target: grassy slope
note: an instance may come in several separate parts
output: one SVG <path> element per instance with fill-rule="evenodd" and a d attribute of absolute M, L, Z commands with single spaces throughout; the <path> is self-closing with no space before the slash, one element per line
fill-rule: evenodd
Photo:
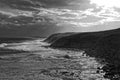
<path fill-rule="evenodd" d="M 52 42 L 51 47 L 64 48 L 73 48 L 82 49 L 86 50 L 87 54 L 91 55 L 92 56 L 101 57 L 106 59 L 110 62 L 114 64 L 118 63 L 120 59 L 120 52 L 119 54 L 120 50 L 120 29 L 114 29 L 116 30 L 104 31 L 100 32 L 96 32 L 80 33 L 71 33 L 68 35 L 66 35 L 66 33 L 54 35 L 47 39 L 48 42 Z"/>
<path fill-rule="evenodd" d="M 54 42 L 62 37 L 64 37 L 74 34 L 73 32 L 69 33 L 57 33 L 50 36 L 45 40 L 44 41 L 49 43 L 53 43 Z"/>
<path fill-rule="evenodd" d="M 105 76 L 106 78 L 110 78 L 112 80 L 119 80 L 120 78 L 120 29 L 115 29 L 117 30 L 104 31 L 100 32 L 96 32 L 80 33 L 73 33 L 69 35 L 65 36 L 61 36 L 57 35 L 56 36 L 60 38 L 55 39 L 51 37 L 53 39 L 52 41 L 53 43 L 49 46 L 53 47 L 58 48 L 71 48 L 84 49 L 88 55 L 99 58 L 105 59 L 105 61 L 109 64 L 105 66 L 102 69 L 106 72 Z M 64 35 L 64 33 L 62 34 Z M 117 74 L 117 78 L 116 76 Z M 48 40 L 49 42 L 49 39 Z"/>

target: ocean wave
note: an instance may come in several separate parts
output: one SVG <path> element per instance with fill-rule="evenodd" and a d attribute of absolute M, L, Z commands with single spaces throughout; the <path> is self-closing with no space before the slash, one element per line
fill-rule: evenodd
<path fill-rule="evenodd" d="M 7 43 L 2 43 L 1 45 L 0 43 L 0 47 L 4 47 L 8 45 Z"/>

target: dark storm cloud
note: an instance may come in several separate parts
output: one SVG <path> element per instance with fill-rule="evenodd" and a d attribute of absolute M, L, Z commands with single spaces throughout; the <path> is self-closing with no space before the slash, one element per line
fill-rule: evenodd
<path fill-rule="evenodd" d="M 68 24 L 72 26 L 91 26 L 95 25 L 102 24 L 105 22 L 113 21 L 117 21 L 118 19 L 112 17 L 115 16 L 115 17 L 118 16 L 115 12 L 116 11 L 109 10 L 113 14 L 108 13 L 106 14 L 104 10 L 101 10 L 96 12 L 93 11 L 97 9 L 94 9 L 90 4 L 90 0 L 0 0 L 0 2 L 13 7 L 15 7 L 11 9 L 19 10 L 19 13 L 17 14 L 13 12 L 16 12 L 11 10 L 12 12 L 8 14 L 7 10 L 6 12 L 3 12 L 7 14 L 15 17 L 10 17 L 3 19 L 1 19 L 1 23 L 3 24 L 7 24 L 24 25 L 34 24 L 38 23 L 42 24 L 53 23 L 57 25 L 55 26 L 61 25 Z M 32 9 L 36 9 L 37 11 L 32 10 Z M 106 15 L 109 15 L 109 17 L 106 17 Z M 91 17 L 95 19 L 90 19 Z M 31 11 L 27 11 L 30 10 L 31 8 Z M 83 21 L 85 22 L 82 22 Z"/>
<path fill-rule="evenodd" d="M 72 1 L 70 0 L 36 0 L 46 5 L 46 8 L 48 5 L 48 7 L 61 6 L 67 6 L 69 1 Z"/>
<path fill-rule="evenodd" d="M 8 5 L 13 9 L 15 9 L 16 10 L 14 11 L 11 10 L 12 12 L 8 14 L 8 12 L 3 12 L 9 15 L 14 16 L 12 17 L 8 16 L 7 18 L 1 19 L 1 21 L 0 23 L 4 25 L 8 24 L 12 25 L 11 24 L 20 26 L 23 25 L 29 25 L 38 23 L 43 24 L 54 23 L 56 26 L 61 25 L 68 24 L 72 25 L 70 24 L 77 26 L 75 25 L 80 26 L 86 25 L 90 26 L 88 25 L 93 25 L 93 23 L 87 23 L 88 24 L 84 23 L 80 22 L 80 21 L 89 15 L 92 16 L 94 16 L 94 13 L 90 10 L 92 9 L 88 9 L 90 5 L 89 2 L 89 0 L 0 0 L 0 2 L 4 3 L 4 4 Z M 16 9 L 19 10 L 19 13 L 13 13 L 17 10 Z M 33 10 L 32 9 L 36 9 L 37 7 L 37 12 Z M 85 19 L 87 20 L 86 22 L 88 21 L 87 18 Z M 76 23 L 77 18 L 78 20 Z M 28 10 L 30 10 L 31 8 L 31 11 Z M 78 9 L 76 10 L 73 9 Z M 70 21 L 67 20 L 72 20 Z M 11 14 L 12 13 L 14 14 Z"/>
<path fill-rule="evenodd" d="M 81 9 L 85 7 L 89 8 L 88 7 L 89 3 L 89 0 L 36 0 L 44 4 L 46 8 L 47 7 L 50 8 L 51 7 L 55 8 L 59 7 L 63 8 L 76 9 L 80 9 L 81 7 Z M 90 6 L 89 5 L 89 7 L 90 7 Z"/>
<path fill-rule="evenodd" d="M 44 5 L 39 2 L 34 1 L 30 0 L 0 0 L 0 3 L 2 3 L 12 8 L 20 9 L 25 10 L 34 10 L 35 7 L 43 7 Z"/>
<path fill-rule="evenodd" d="M 71 15 L 77 15 L 80 13 L 78 12 L 79 13 L 74 13 L 74 11 L 72 11 L 73 7 L 75 7 L 75 8 L 79 6 L 79 7 L 84 8 L 80 5 L 84 5 L 89 2 L 87 1 L 89 0 L 0 0 L 0 4 L 5 4 L 3 5 L 10 6 L 6 8 L 2 10 L 2 9 L 0 10 L 2 13 L 1 15 L 6 14 L 7 16 L 8 17 L 1 18 L 2 16 L 0 17 L 1 21 L 0 23 L 3 24 L 10 24 L 19 25 L 23 25 L 26 24 L 24 25 L 39 23 L 43 24 L 46 23 L 50 22 L 53 23 L 59 22 L 57 20 L 57 18 L 60 17 L 56 15 L 62 15 L 62 14 L 66 15 L 65 17 L 71 13 Z M 18 10 L 17 12 L 19 13 L 16 13 L 16 8 Z M 37 12 L 34 11 L 36 8 Z M 10 17 L 13 16 L 15 17 Z M 69 8 L 71 9 L 68 9 Z M 25 12 L 26 11 L 28 12 Z"/>
<path fill-rule="evenodd" d="M 0 4 L 1 3 L 7 4 L 6 5 L 11 7 L 14 8 L 28 10 L 35 10 L 33 9 L 38 8 L 45 7 L 43 8 L 47 7 L 45 8 L 49 8 L 53 7 L 51 8 L 64 7 L 72 7 L 70 8 L 75 7 L 77 8 L 79 6 L 80 8 L 80 4 L 82 8 L 83 6 L 81 5 L 85 5 L 87 3 L 88 5 L 89 1 L 90 0 L 0 0 Z"/>
<path fill-rule="evenodd" d="M 12 16 L 9 14 L 0 13 L 0 24 L 3 25 L 14 25 L 18 26 L 27 25 L 32 25 L 37 23 L 46 24 L 52 23 L 53 20 L 48 17 L 44 16 L 36 16 L 38 15 L 34 16 L 26 16 L 25 14 L 23 15 Z"/>

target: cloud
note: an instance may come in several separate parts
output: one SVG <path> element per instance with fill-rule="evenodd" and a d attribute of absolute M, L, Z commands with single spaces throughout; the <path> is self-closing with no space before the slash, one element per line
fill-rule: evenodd
<path fill-rule="evenodd" d="M 8 6 L 8 7 L 3 9 L 3 10 L 0 11 L 1 14 L 9 15 L 8 18 L 3 19 L 1 22 L 1 24 L 9 24 L 20 25 L 18 26 L 23 25 L 29 25 L 39 23 L 44 24 L 49 22 L 50 23 L 59 24 L 63 22 L 65 23 L 65 22 L 73 21 L 76 22 L 74 21 L 78 22 L 82 20 L 80 19 L 84 19 L 89 15 L 93 15 L 89 13 L 91 11 L 89 11 L 90 9 L 85 10 L 85 11 L 79 8 L 79 7 L 84 8 L 83 6 L 86 4 L 87 5 L 89 4 L 89 0 L 73 0 L 75 1 L 71 0 L 16 0 L 18 1 L 14 0 L 9 0 L 11 1 L 5 0 L 1 0 L 0 2 L 3 4 Z M 89 7 L 87 6 L 86 6 L 87 8 Z M 72 9 L 75 8 L 77 9 Z M 66 23 L 67 24 L 69 23 Z"/>
<path fill-rule="evenodd" d="M 41 4 L 39 1 L 25 0 L 0 0 L 0 4 L 1 3 L 12 8 L 24 10 L 35 10 L 34 7 L 43 7 L 44 5 L 45 4 Z"/>
<path fill-rule="evenodd" d="M 2 15 L 6 16 L 5 15 L 9 17 L 16 16 L 18 16 L 10 12 L 0 11 L 0 15 Z M 1 17 L 2 17 L 3 16 L 1 16 Z"/>
<path fill-rule="evenodd" d="M 74 16 L 69 17 L 67 16 L 57 16 L 61 21 L 61 22 L 57 24 L 62 25 L 69 25 L 69 24 L 79 27 L 77 26 L 82 27 L 87 27 L 99 25 L 102 25 L 106 23 L 114 22 L 118 21 L 116 22 L 120 21 L 120 13 L 113 9 L 109 9 L 105 10 L 103 9 L 96 11 L 94 10 L 96 9 L 91 8 L 93 9 L 87 9 L 82 11 L 80 10 L 70 10 L 69 13 Z M 68 15 L 67 11 L 65 14 Z"/>
<path fill-rule="evenodd" d="M 12 0 L 7 2 L 6 0 L 1 0 L 0 2 L 1 2 L 10 6 L 10 7 L 14 7 L 14 9 L 12 8 L 8 8 L 12 10 L 9 11 L 5 10 L 6 9 L 0 11 L 1 14 L 9 15 L 8 18 L 3 19 L 1 22 L 3 24 L 7 24 L 22 25 L 30 25 L 38 23 L 43 24 L 50 23 L 54 24 L 58 26 L 60 25 L 61 26 L 69 25 L 79 27 L 88 27 L 93 26 L 100 25 L 111 22 L 120 21 L 120 13 L 114 9 L 113 8 L 109 9 L 100 8 L 94 7 L 94 9 L 92 5 L 91 5 L 89 0 L 54 0 L 16 0 Z M 31 10 L 34 9 L 36 10 Z"/>
<path fill-rule="evenodd" d="M 74 9 L 85 9 L 91 7 L 89 4 L 89 0 L 0 0 L 0 3 L 3 4 L 7 5 L 8 6 L 16 9 L 27 10 L 32 10 L 30 11 L 34 10 L 37 10 L 37 8 L 59 8 Z"/>
<path fill-rule="evenodd" d="M 68 25 L 76 27 L 89 27 L 93 26 L 100 25 L 111 22 L 120 21 L 120 19 L 119 12 L 118 12 L 113 9 L 106 10 L 102 9 L 97 11 L 96 9 L 92 8 L 84 10 L 77 10 L 67 9 L 51 8 L 39 8 L 39 10 L 37 11 L 21 11 L 19 10 L 17 14 L 9 13 L 2 11 L 1 10 L 2 15 L 3 13 L 7 15 L 9 15 L 9 17 L 8 18 L 1 21 L 2 24 L 13 24 L 18 26 L 23 25 L 32 25 L 38 23 L 40 23 L 44 25 L 44 24 L 49 23 L 56 24 L 58 26 L 64 26 Z"/>
<path fill-rule="evenodd" d="M 28 12 L 24 11 L 26 12 L 19 12 L 19 14 L 16 14 L 16 15 L 12 13 L 8 13 L 3 11 L 0 11 L 0 24 L 3 25 L 12 25 L 21 26 L 22 27 L 24 25 L 33 25 L 39 23 L 41 23 L 41 25 L 48 24 L 50 23 L 53 24 L 52 19 L 48 18 L 50 17 L 44 16 L 38 16 L 36 13 L 32 12 L 34 13 Z"/>

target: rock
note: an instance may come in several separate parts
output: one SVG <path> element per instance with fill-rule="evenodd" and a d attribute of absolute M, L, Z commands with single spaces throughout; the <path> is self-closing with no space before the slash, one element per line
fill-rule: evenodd
<path fill-rule="evenodd" d="M 72 57 L 69 55 L 64 55 L 63 57 L 67 59 L 71 59 Z"/>

